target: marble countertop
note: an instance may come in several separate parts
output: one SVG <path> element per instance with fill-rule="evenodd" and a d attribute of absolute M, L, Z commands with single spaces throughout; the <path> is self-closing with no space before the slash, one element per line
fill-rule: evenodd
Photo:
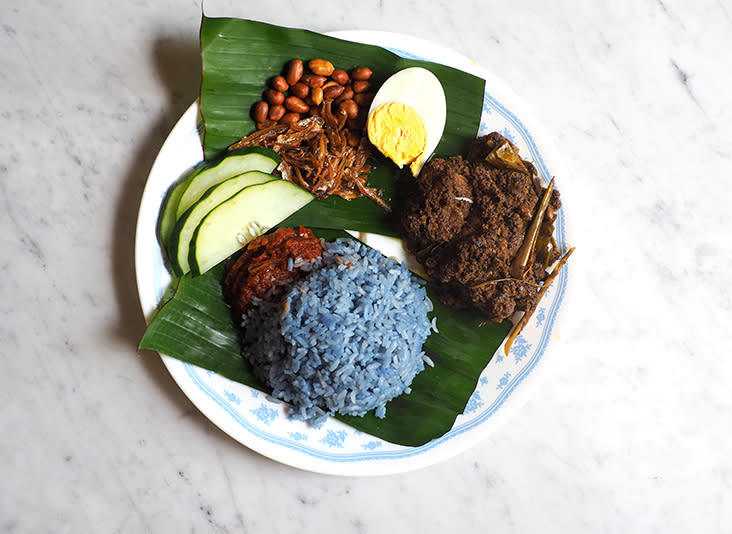
<path fill-rule="evenodd" d="M 486 440 L 447 461 L 409 473 L 368 478 L 319 475 L 287 467 L 256 454 L 225 435 L 190 403 L 155 355 L 135 351 L 145 326 L 137 297 L 133 255 L 136 215 L 149 169 L 169 130 L 198 94 L 198 36 L 201 8 L 197 1 L 123 2 L 11 2 L 0 21 L 0 230 L 0 347 L 0 473 L 0 532 L 386 532 L 730 532 L 732 521 L 732 327 L 732 117 L 728 87 L 732 79 L 732 9 L 721 2 L 690 3 L 677 0 L 633 2 L 433 2 L 347 2 L 205 2 L 208 15 L 236 16 L 316 30 L 365 29 L 398 32 L 429 39 L 473 58 L 512 87 L 552 134 L 570 169 L 561 190 L 570 207 L 576 244 L 575 283 L 561 356 L 527 404 Z"/>

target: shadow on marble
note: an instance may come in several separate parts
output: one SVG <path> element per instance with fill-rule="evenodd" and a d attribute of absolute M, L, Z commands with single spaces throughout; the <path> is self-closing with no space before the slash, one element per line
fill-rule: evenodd
<path fill-rule="evenodd" d="M 115 243 L 113 250 L 113 274 L 118 311 L 117 326 L 111 335 L 129 347 L 131 359 L 136 356 L 162 391 L 178 405 L 182 414 L 195 411 L 197 418 L 211 424 L 193 408 L 171 378 L 157 354 L 145 351 L 138 353 L 137 347 L 146 327 L 137 294 L 134 253 L 136 222 L 141 198 L 151 166 L 166 137 L 181 115 L 197 97 L 200 84 L 200 67 L 198 42 L 189 38 L 159 37 L 151 50 L 151 58 L 161 84 L 166 90 L 168 97 L 164 109 L 155 117 L 151 117 L 149 130 L 140 134 L 135 152 L 130 155 L 130 164 L 124 175 L 121 193 L 117 206 L 111 243 Z"/>
<path fill-rule="evenodd" d="M 141 198 L 150 169 L 166 137 L 181 115 L 197 97 L 200 84 L 200 56 L 197 40 L 161 37 L 155 41 L 151 54 L 160 82 L 168 92 L 168 101 L 162 115 L 151 122 L 150 131 L 141 133 L 135 154 L 131 155 L 129 167 L 123 180 L 122 194 L 118 203 L 112 241 L 115 245 L 113 263 L 116 294 L 119 310 L 118 330 L 114 334 L 135 349 L 145 330 L 145 323 L 137 295 L 134 252 L 135 240 L 135 226 Z"/>
<path fill-rule="evenodd" d="M 201 81 L 201 70 L 199 41 L 187 36 L 162 36 L 157 39 L 152 50 L 153 58 L 160 81 L 168 91 L 170 108 L 168 112 L 172 115 L 169 130 L 184 112 L 198 97 Z"/>

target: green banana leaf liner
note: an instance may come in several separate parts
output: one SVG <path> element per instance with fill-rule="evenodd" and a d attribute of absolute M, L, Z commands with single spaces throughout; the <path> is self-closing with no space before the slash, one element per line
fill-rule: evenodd
<path fill-rule="evenodd" d="M 336 68 L 347 70 L 357 66 L 367 66 L 374 72 L 371 81 L 376 89 L 391 75 L 405 68 L 419 66 L 428 69 L 440 79 L 446 96 L 447 114 L 445 129 L 433 156 L 444 157 L 466 153 L 479 127 L 485 83 L 482 79 L 450 67 L 434 63 L 403 58 L 380 47 L 361 44 L 334 38 L 306 30 L 291 29 L 243 19 L 203 17 L 201 28 L 202 81 L 200 99 L 200 110 L 205 123 L 204 154 L 207 159 L 216 155 L 255 128 L 250 112 L 273 76 L 283 73 L 290 60 L 298 58 L 306 62 L 317 58 L 329 60 Z M 391 215 L 365 197 L 349 201 L 333 196 L 306 206 L 291 223 L 362 231 L 394 236 L 397 228 L 396 209 Z M 369 185 L 380 188 L 387 203 L 394 202 L 399 173 L 397 167 L 378 155 L 370 160 Z"/>

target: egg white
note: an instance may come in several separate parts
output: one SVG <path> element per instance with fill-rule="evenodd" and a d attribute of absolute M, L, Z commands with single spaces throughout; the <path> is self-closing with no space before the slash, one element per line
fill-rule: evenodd
<path fill-rule="evenodd" d="M 427 161 L 434 151 L 443 134 L 446 118 L 446 101 L 443 88 L 438 78 L 430 71 L 421 67 L 410 67 L 397 72 L 385 81 L 377 92 L 369 110 L 369 116 L 380 105 L 392 102 L 400 103 L 410 107 L 419 115 L 424 124 L 426 132 L 426 146 L 422 158 L 423 164 Z M 415 171 L 417 175 L 421 167 Z"/>

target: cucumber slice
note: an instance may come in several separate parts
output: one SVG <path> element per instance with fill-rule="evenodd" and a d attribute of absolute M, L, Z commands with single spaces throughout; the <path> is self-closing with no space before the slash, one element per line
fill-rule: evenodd
<path fill-rule="evenodd" d="M 170 239 L 171 263 L 174 270 L 179 276 L 189 272 L 189 246 L 193 235 L 200 222 L 214 209 L 220 204 L 247 187 L 267 182 L 278 178 L 270 174 L 258 171 L 251 171 L 228 179 L 210 188 L 194 205 L 189 208 L 177 222 Z"/>
<path fill-rule="evenodd" d="M 176 220 L 180 218 L 192 205 L 196 203 L 209 188 L 230 178 L 249 171 L 260 171 L 266 173 L 271 173 L 279 163 L 280 157 L 274 151 L 261 147 L 250 147 L 229 152 L 217 162 L 198 172 L 190 178 L 179 199 L 176 214 Z"/>
<path fill-rule="evenodd" d="M 263 184 L 250 186 L 217 206 L 203 219 L 195 231 L 190 243 L 189 262 L 192 275 L 196 276 L 205 272 L 230 256 L 255 237 L 264 233 L 312 200 L 314 196 L 304 189 L 288 181 L 282 180 L 275 180 Z"/>
<path fill-rule="evenodd" d="M 178 203 L 183 192 L 188 182 L 190 175 L 178 181 L 167 190 L 158 219 L 156 228 L 156 232 L 159 243 L 163 249 L 169 252 L 168 244 L 176 221 Z"/>

